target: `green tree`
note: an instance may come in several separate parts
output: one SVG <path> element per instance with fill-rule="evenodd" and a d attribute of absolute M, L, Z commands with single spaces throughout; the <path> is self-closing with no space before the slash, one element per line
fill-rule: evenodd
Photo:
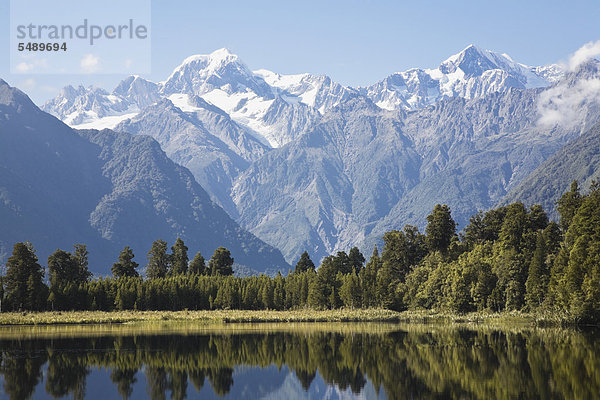
<path fill-rule="evenodd" d="M 211 275 L 222 275 L 226 276 L 233 275 L 233 270 L 232 268 L 234 261 L 229 250 L 223 247 L 218 247 L 215 251 L 208 264 Z"/>
<path fill-rule="evenodd" d="M 4 279 L 6 299 L 9 307 L 14 310 L 40 310 L 44 308 L 48 295 L 47 288 L 42 281 L 44 274 L 43 270 L 39 263 L 32 245 L 28 242 L 19 242 L 14 245 L 12 255 L 8 259 L 6 264 L 7 270 Z"/>
<path fill-rule="evenodd" d="M 167 253 L 167 242 L 163 240 L 159 239 L 154 241 L 151 248 L 148 253 L 147 257 L 148 261 L 146 268 L 146 277 L 149 279 L 164 278 L 169 271 L 171 257 Z"/>
<path fill-rule="evenodd" d="M 519 202 L 508 205 L 507 209 L 500 233 L 499 239 L 503 242 L 504 246 L 512 248 L 518 251 L 522 251 L 523 239 L 528 227 L 528 217 L 526 207 L 520 202 Z"/>
<path fill-rule="evenodd" d="M 577 180 L 574 180 L 571 184 L 569 191 L 564 193 L 558 201 L 557 206 L 557 210 L 560 215 L 560 226 L 564 233 L 566 232 L 570 225 L 577 211 L 582 203 L 582 197 L 579 190 L 579 186 Z"/>
<path fill-rule="evenodd" d="M 543 209 L 541 205 L 537 204 L 531 206 L 528 216 L 529 228 L 532 231 L 536 231 L 545 229 L 548 225 L 549 221 L 548 217 L 546 213 Z"/>
<path fill-rule="evenodd" d="M 410 272 L 412 268 L 420 262 L 427 253 L 425 242 L 425 236 L 419 232 L 417 228 L 406 224 L 403 231 L 390 231 L 385 233 L 383 237 L 384 242 L 384 246 L 381 258 L 383 268 L 387 270 L 392 281 L 398 280 L 402 282 L 405 280 L 405 276 Z"/>
<path fill-rule="evenodd" d="M 362 269 L 364 265 L 365 259 L 363 255 L 357 247 L 352 247 L 354 248 L 351 248 L 348 254 L 350 265 L 355 273 L 358 274 Z"/>
<path fill-rule="evenodd" d="M 343 282 L 340 289 L 340 297 L 345 307 L 348 307 L 353 309 L 361 307 L 362 303 L 362 297 L 360 281 L 356 271 L 354 271 L 350 274 L 348 274 L 343 277 Z"/>
<path fill-rule="evenodd" d="M 67 283 L 72 282 L 79 277 L 79 267 L 75 258 L 71 253 L 58 249 L 48 257 L 48 265 L 49 279 L 52 287 L 64 287 Z"/>
<path fill-rule="evenodd" d="M 76 263 L 78 269 L 74 281 L 80 283 L 89 281 L 92 275 L 88 268 L 89 263 L 88 258 L 89 252 L 88 254 L 87 246 L 83 244 L 75 244 L 74 247 L 75 250 L 73 254 L 74 259 Z"/>
<path fill-rule="evenodd" d="M 446 252 L 456 231 L 456 223 L 452 218 L 450 208 L 446 205 L 437 204 L 434 208 L 431 214 L 427 216 L 427 220 L 428 224 L 426 228 L 426 243 L 430 251 L 440 251 L 444 254 Z"/>
<path fill-rule="evenodd" d="M 201 253 L 202 252 L 197 252 L 196 254 L 190 263 L 188 269 L 188 274 L 191 275 L 202 275 L 206 274 L 206 267 L 205 260 Z"/>
<path fill-rule="evenodd" d="M 188 250 L 181 238 L 177 238 L 176 243 L 171 247 L 172 252 L 171 261 L 171 274 L 176 275 L 182 275 L 187 272 L 189 259 L 187 254 Z"/>
<path fill-rule="evenodd" d="M 300 258 L 295 267 L 295 273 L 300 273 L 305 272 L 309 270 L 315 270 L 315 266 L 312 260 L 311 260 L 307 251 L 305 251 L 301 254 Z"/>
<path fill-rule="evenodd" d="M 372 255 L 363 271 L 361 271 L 362 279 L 362 291 L 363 289 L 362 298 L 364 307 L 373 307 L 378 304 L 376 295 L 377 283 L 377 274 L 382 265 L 381 259 L 380 259 L 377 246 L 375 244 Z"/>
<path fill-rule="evenodd" d="M 132 250 L 128 245 L 119 253 L 119 261 L 111 266 L 111 272 L 115 278 L 128 277 L 136 277 L 140 275 L 135 269 L 140 265 L 133 261 L 134 255 Z"/>
<path fill-rule="evenodd" d="M 526 300 L 527 304 L 531 309 L 535 309 L 542 305 L 543 302 L 548 289 L 549 273 L 546 263 L 546 246 L 543 233 L 541 231 L 537 233 L 536 248 L 529 266 L 529 271 L 526 283 Z"/>

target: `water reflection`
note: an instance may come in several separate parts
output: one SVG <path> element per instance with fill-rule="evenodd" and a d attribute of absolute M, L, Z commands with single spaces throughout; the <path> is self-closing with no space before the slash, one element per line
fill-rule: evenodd
<path fill-rule="evenodd" d="M 291 327 L 271 325 L 250 329 L 218 329 L 201 327 L 196 330 L 158 327 L 123 328 L 70 330 L 66 328 L 19 328 L 0 330 L 0 372 L 3 384 L 1 396 L 13 399 L 40 398 L 110 398 L 109 393 L 125 398 L 178 399 L 205 397 L 260 398 L 385 397 L 393 399 L 430 398 L 558 398 L 591 399 L 600 397 L 600 343 L 597 333 L 555 329 L 498 330 L 489 328 L 444 327 L 433 325 L 339 325 Z"/>

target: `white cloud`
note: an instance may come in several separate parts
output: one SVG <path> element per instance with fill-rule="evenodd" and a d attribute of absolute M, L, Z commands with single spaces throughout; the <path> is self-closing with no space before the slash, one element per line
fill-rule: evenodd
<path fill-rule="evenodd" d="M 600 102 L 600 78 L 593 78 L 595 79 L 580 80 L 574 86 L 560 85 L 550 88 L 542 93 L 538 101 L 538 111 L 540 116 L 537 123 L 546 127 L 553 127 L 558 125 L 568 129 L 574 128 L 585 118 L 586 108 L 586 104 L 594 102 Z"/>
<path fill-rule="evenodd" d="M 133 60 L 131 59 L 126 59 L 125 62 L 125 68 L 128 69 L 133 65 Z"/>
<path fill-rule="evenodd" d="M 600 40 L 594 42 L 590 42 L 586 44 L 580 48 L 574 53 L 570 56 L 568 63 L 568 67 L 570 71 L 574 70 L 580 65 L 589 59 L 598 57 L 600 54 Z"/>
<path fill-rule="evenodd" d="M 538 100 L 538 113 L 539 115 L 538 124 L 545 127 L 549 127 L 560 126 L 566 129 L 573 129 L 584 121 L 588 108 L 587 104 L 595 103 L 600 104 L 600 77 L 594 77 L 587 79 L 580 79 L 572 85 L 565 81 L 542 92 Z M 564 67 L 569 71 L 573 72 L 583 63 L 593 58 L 597 58 L 600 54 L 600 40 L 595 42 L 590 42 L 586 44 L 572 54 Z"/>
<path fill-rule="evenodd" d="M 92 54 L 88 54 L 83 57 L 83 58 L 80 63 L 81 69 L 84 73 L 91 73 L 96 72 L 99 70 L 100 64 L 100 58 Z"/>

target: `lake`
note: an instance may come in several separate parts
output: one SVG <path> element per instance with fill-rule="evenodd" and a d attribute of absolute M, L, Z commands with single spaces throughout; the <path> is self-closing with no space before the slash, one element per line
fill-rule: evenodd
<path fill-rule="evenodd" d="M 22 399 L 71 398 L 100 399 L 126 398 L 179 399 L 210 398 L 291 399 L 352 398 L 427 399 L 431 398 L 502 399 L 592 399 L 600 397 L 600 336 L 597 331 L 582 331 L 554 328 L 498 328 L 481 326 L 426 324 L 350 323 L 230 324 L 210 326 L 180 323 L 86 326 L 0 327 L 0 398 Z"/>

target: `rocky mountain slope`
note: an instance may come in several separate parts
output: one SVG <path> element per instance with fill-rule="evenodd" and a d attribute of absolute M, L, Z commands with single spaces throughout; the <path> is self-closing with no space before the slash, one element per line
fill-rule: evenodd
<path fill-rule="evenodd" d="M 147 136 L 136 136 L 104 130 L 75 131 L 53 117 L 41 111 L 21 92 L 0 80 L 0 200 L 0 222 L 0 259 L 5 260 L 14 242 L 28 240 L 33 241 L 43 264 L 48 255 L 57 248 L 70 249 L 74 243 L 87 243 L 90 252 L 91 268 L 96 273 L 107 274 L 120 249 L 127 244 L 133 248 L 141 265 L 145 265 L 145 256 L 152 242 L 160 237 L 172 243 L 180 235 L 192 252 L 200 250 L 208 258 L 217 246 L 229 247 L 237 263 L 258 271 L 271 271 L 288 268 L 280 252 L 241 228 L 221 208 L 214 204 L 189 171 L 170 160 L 153 139 Z"/>
<path fill-rule="evenodd" d="M 587 191 L 594 180 L 598 181 L 600 177 L 600 124 L 597 124 L 578 138 L 564 146 L 543 163 L 518 185 L 511 190 L 500 203 L 505 204 L 516 201 L 523 201 L 526 205 L 541 204 L 553 219 L 558 219 L 558 214 L 556 210 L 556 205 L 562 194 L 568 190 L 572 181 L 577 180 L 583 192 Z"/>
<path fill-rule="evenodd" d="M 134 117 L 108 113 L 95 122 L 116 121 L 117 130 L 136 135 L 152 135 L 172 159 L 191 170 L 196 180 L 208 191 L 209 195 L 246 229 L 282 251 L 288 262 L 293 262 L 303 250 L 308 250 L 315 259 L 361 242 L 365 252 L 386 230 L 399 228 L 408 223 L 424 227 L 426 216 L 436 203 L 448 203 L 456 220 L 462 227 L 473 213 L 496 205 L 546 159 L 599 121 L 600 73 L 597 62 L 589 62 L 572 71 L 557 65 L 530 67 L 514 61 L 509 56 L 484 50 L 472 45 L 441 63 L 437 69 L 416 69 L 394 74 L 371 86 L 356 89 L 340 85 L 328 77 L 308 74 L 284 75 L 265 70 L 251 71 L 238 57 L 225 49 L 187 58 L 165 81 L 155 84 L 129 78 L 110 94 L 84 90 L 68 101 L 57 98 L 44 108 L 68 121 L 75 121 L 78 113 L 88 113 L 93 104 L 117 104 L 142 110 Z M 141 97 L 155 103 L 141 105 Z"/>

